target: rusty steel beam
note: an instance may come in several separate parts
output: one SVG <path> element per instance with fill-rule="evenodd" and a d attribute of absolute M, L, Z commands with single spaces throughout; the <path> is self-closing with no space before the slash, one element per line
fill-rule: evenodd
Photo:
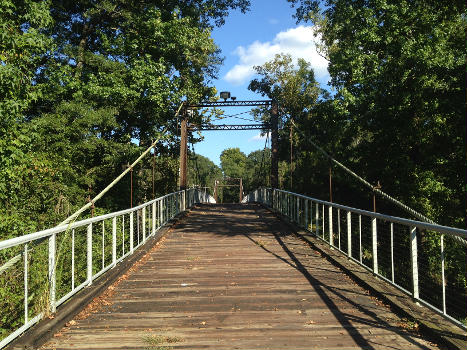
<path fill-rule="evenodd" d="M 180 152 L 180 158 L 179 189 L 181 190 L 185 190 L 187 186 L 187 138 L 188 140 L 187 133 L 187 122 L 186 109 L 181 122 L 181 129 Z"/>
<path fill-rule="evenodd" d="M 217 131 L 222 131 L 222 130 L 226 131 L 237 130 L 261 130 L 268 129 L 270 128 L 269 124 L 231 124 L 233 125 L 225 124 L 207 124 L 203 125 L 192 125 L 188 128 L 191 130 Z"/>
<path fill-rule="evenodd" d="M 271 105 L 272 101 L 273 100 L 256 100 L 252 101 L 224 101 L 206 102 L 202 102 L 198 104 L 191 104 L 187 105 L 188 109 L 192 108 L 209 107 L 218 107 L 239 106 L 267 106 Z"/>
<path fill-rule="evenodd" d="M 271 167 L 270 182 L 272 188 L 278 188 L 278 178 L 279 180 L 278 173 L 278 107 L 277 103 L 273 103 L 271 107 L 271 123 L 270 127 L 271 131 Z"/>

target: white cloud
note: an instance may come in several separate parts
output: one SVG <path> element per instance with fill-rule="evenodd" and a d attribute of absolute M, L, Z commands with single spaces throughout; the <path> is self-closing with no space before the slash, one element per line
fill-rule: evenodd
<path fill-rule="evenodd" d="M 273 59 L 275 55 L 281 53 L 290 54 L 295 62 L 298 58 L 302 58 L 310 63 L 315 72 L 317 79 L 323 79 L 328 76 L 327 65 L 327 61 L 317 53 L 315 42 L 318 38 L 313 36 L 313 27 L 301 25 L 278 33 L 272 41 L 263 42 L 255 41 L 247 47 L 239 46 L 233 53 L 239 57 L 239 63 L 229 70 L 224 77 L 226 81 L 234 85 L 242 85 L 254 75 L 254 71 L 253 66 L 261 65 Z"/>
<path fill-rule="evenodd" d="M 263 135 L 260 133 L 254 136 L 249 139 L 250 143 L 252 141 L 265 141 L 265 140 L 268 136 L 270 139 L 270 132 L 267 132 L 269 133 Z"/>

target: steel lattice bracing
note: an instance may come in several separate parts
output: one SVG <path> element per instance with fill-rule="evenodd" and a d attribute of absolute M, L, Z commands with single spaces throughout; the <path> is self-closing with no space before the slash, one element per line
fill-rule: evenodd
<path fill-rule="evenodd" d="M 272 104 L 272 100 L 256 100 L 252 101 L 224 101 L 206 102 L 202 102 L 198 104 L 195 104 L 187 105 L 187 109 L 205 107 L 227 107 L 250 106 L 269 106 Z"/>
<path fill-rule="evenodd" d="M 219 125 L 212 124 L 192 125 L 186 128 L 181 127 L 180 168 L 179 189 L 185 189 L 187 183 L 186 172 L 181 170 L 186 168 L 186 159 L 187 137 L 186 133 L 189 131 L 199 130 L 208 131 L 223 131 L 262 130 L 271 130 L 271 154 L 271 185 L 277 188 L 278 184 L 277 134 L 277 117 L 278 111 L 277 104 L 271 100 L 251 100 L 247 101 L 226 100 L 222 101 L 211 101 L 189 104 L 184 104 L 184 110 L 182 113 L 182 118 L 188 125 L 188 111 L 198 108 L 227 107 L 234 107 L 257 106 L 270 107 L 271 113 L 271 123 L 232 125 L 223 124 Z"/>
<path fill-rule="evenodd" d="M 268 124 L 237 124 L 233 125 L 225 124 L 207 124 L 203 125 L 191 125 L 190 128 L 192 130 L 216 131 L 220 131 L 224 130 L 226 131 L 237 130 L 261 130 L 270 129 L 270 125 Z"/>

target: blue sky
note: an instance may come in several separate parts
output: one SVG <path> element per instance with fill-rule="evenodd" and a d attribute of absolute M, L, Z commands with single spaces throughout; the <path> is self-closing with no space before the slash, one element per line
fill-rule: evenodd
<path fill-rule="evenodd" d="M 296 58 L 300 57 L 309 61 L 314 68 L 317 79 L 324 86 L 328 79 L 326 66 L 327 62 L 317 54 L 313 41 L 313 27 L 297 23 L 293 17 L 294 11 L 286 0 L 252 0 L 251 10 L 245 14 L 235 11 L 229 15 L 224 26 L 215 28 L 212 35 L 216 43 L 220 48 L 225 59 L 224 64 L 220 67 L 219 78 L 212 83 L 219 91 L 228 91 L 239 100 L 247 100 L 264 99 L 261 95 L 253 93 L 247 89 L 249 83 L 253 76 L 252 66 L 261 64 L 272 59 L 276 53 L 289 53 Z M 205 131 L 203 141 L 195 145 L 195 152 L 209 158 L 218 165 L 221 163 L 219 157 L 224 148 L 237 147 L 246 154 L 264 147 L 265 139 L 259 137 L 259 131 Z M 246 112 L 252 108 L 241 107 L 225 108 L 225 115 L 230 115 Z M 225 118 L 219 123 L 239 124 L 248 123 L 248 121 L 231 118 Z M 238 117 L 252 119 L 250 115 L 246 113 Z"/>

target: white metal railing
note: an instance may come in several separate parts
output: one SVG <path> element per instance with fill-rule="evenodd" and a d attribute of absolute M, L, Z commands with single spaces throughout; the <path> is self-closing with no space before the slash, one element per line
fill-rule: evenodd
<path fill-rule="evenodd" d="M 464 245 L 467 234 L 467 230 L 433 224 L 380 214 L 333 203 L 278 189 L 261 188 L 254 191 L 244 198 L 243 202 L 259 202 L 275 210 L 346 256 L 367 269 L 377 276 L 413 297 L 414 302 L 425 305 L 465 329 L 467 316 L 466 299 L 467 288 L 466 284 L 467 272 L 466 249 Z"/>
<path fill-rule="evenodd" d="M 206 188 L 192 188 L 185 191 L 174 192 L 132 208 L 79 221 L 6 240 L 0 242 L 0 256 L 2 264 L 13 256 L 20 254 L 24 257 L 0 274 L 2 294 L 11 300 L 17 300 L 19 305 L 23 304 L 22 310 L 17 310 L 10 304 L 0 310 L 2 337 L 0 341 L 1 349 L 41 319 L 45 314 L 55 312 L 56 308 L 82 289 L 92 284 L 93 281 L 131 254 L 166 223 L 180 213 L 198 203 L 208 202 L 210 197 Z M 22 284 L 22 296 L 14 291 L 18 292 Z"/>

